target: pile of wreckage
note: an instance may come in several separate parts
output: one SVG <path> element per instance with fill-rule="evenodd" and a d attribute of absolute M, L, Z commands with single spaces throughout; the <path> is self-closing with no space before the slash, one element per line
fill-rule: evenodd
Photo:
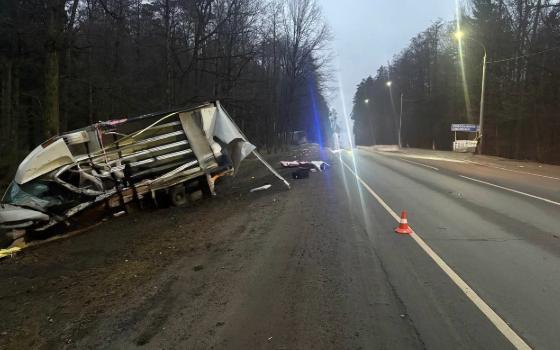
<path fill-rule="evenodd" d="M 72 217 L 91 207 L 100 206 L 107 210 L 120 211 L 130 202 L 149 199 L 157 204 L 164 201 L 177 206 L 188 203 L 190 195 L 202 192 L 213 195 L 215 181 L 222 176 L 235 174 L 241 161 L 252 153 L 289 187 L 289 183 L 264 161 L 217 100 L 193 107 L 129 118 L 101 122 L 51 138 L 34 149 L 21 163 L 13 181 L 2 198 L 0 206 L 0 227 L 6 236 L 4 246 L 30 232 L 43 232 L 59 225 L 70 225 Z"/>
<path fill-rule="evenodd" d="M 331 166 L 329 164 L 323 161 L 281 161 L 280 163 L 282 167 L 287 168 L 298 168 L 292 174 L 292 179 L 301 179 L 308 178 L 310 172 L 323 172 Z"/>

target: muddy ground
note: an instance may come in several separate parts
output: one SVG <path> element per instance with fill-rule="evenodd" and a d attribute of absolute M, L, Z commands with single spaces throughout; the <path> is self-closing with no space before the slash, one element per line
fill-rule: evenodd
<path fill-rule="evenodd" d="M 406 239 L 393 233 L 394 219 L 384 213 L 375 213 L 374 208 L 357 210 L 359 194 L 353 187 L 357 183 L 345 175 L 338 161 L 328 159 L 333 165 L 328 171 L 310 174 L 308 179 L 293 180 L 290 192 L 254 160 L 244 162 L 238 178 L 219 187 L 217 197 L 199 202 L 195 207 L 142 211 L 112 219 L 74 237 L 47 243 L 0 262 L 0 307 L 3 318 L 0 324 L 0 349 L 392 349 L 418 349 L 426 346 L 407 305 L 400 296 L 398 286 L 413 284 L 411 288 L 399 289 L 407 297 L 409 289 L 418 290 L 430 286 L 408 270 L 417 266 L 431 266 L 426 258 L 421 265 L 400 257 L 418 254 Z M 277 167 L 279 159 L 316 159 L 322 156 L 317 149 L 302 155 L 305 146 L 290 153 L 271 157 L 269 161 Z M 413 305 L 427 305 L 427 319 L 451 321 L 432 310 L 440 310 L 421 293 L 412 295 Z M 250 189 L 273 181 L 273 188 L 264 192 L 249 193 Z M 365 230 L 363 215 L 368 215 L 369 229 Z"/>
<path fill-rule="evenodd" d="M 73 237 L 41 245 L 0 262 L 0 302 L 2 318 L 0 325 L 0 348 L 11 349 L 95 347 L 110 347 L 116 337 L 126 331 L 130 336 L 131 343 L 139 346 L 148 344 L 165 323 L 176 298 L 186 298 L 191 301 L 181 313 L 187 315 L 189 322 L 177 337 L 188 338 L 193 330 L 202 327 L 210 334 L 217 327 L 221 326 L 220 319 L 212 320 L 212 324 L 201 325 L 197 315 L 209 308 L 220 310 L 228 301 L 228 284 L 238 271 L 243 270 L 248 259 L 258 251 L 262 240 L 274 223 L 275 214 L 289 205 L 292 192 L 288 191 L 253 158 L 243 162 L 239 176 L 218 185 L 216 197 L 203 200 L 190 207 L 139 211 L 125 216 L 112 219 Z M 278 169 L 278 160 L 303 155 L 301 149 L 268 158 Z M 271 182 L 274 186 L 268 191 L 249 194 L 249 189 Z M 290 176 L 290 170 L 283 170 L 284 175 Z"/>

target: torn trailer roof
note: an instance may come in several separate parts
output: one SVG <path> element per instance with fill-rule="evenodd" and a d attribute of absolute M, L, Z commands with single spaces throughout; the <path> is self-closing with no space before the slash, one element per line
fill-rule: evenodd
<path fill-rule="evenodd" d="M 129 202 L 147 197 L 156 200 L 158 192 L 165 191 L 170 197 L 172 203 L 179 205 L 186 200 L 186 192 L 201 186 L 213 194 L 215 180 L 221 176 L 234 174 L 242 160 L 252 152 L 262 161 L 255 148 L 246 138 L 217 100 L 194 107 L 130 118 L 101 122 L 51 138 L 33 150 L 20 165 L 14 179 L 3 196 L 0 208 L 0 227 L 7 230 L 20 229 L 41 231 L 53 226 L 98 203 L 103 203 L 110 208 L 122 207 Z"/>

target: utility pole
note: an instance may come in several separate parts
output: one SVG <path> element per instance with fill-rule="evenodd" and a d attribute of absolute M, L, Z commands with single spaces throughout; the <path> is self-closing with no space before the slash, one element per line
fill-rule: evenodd
<path fill-rule="evenodd" d="M 487 53 L 484 47 L 484 52 L 482 72 L 482 84 L 481 88 L 480 109 L 479 121 L 480 125 L 480 137 L 478 151 L 479 154 L 483 154 L 483 149 L 484 135 L 483 131 L 484 121 L 484 114 L 485 92 L 486 73 L 487 59 Z"/>
<path fill-rule="evenodd" d="M 394 126 L 397 130 L 397 135 L 399 148 L 402 148 L 402 138 L 401 134 L 402 128 L 402 123 L 403 101 L 403 94 L 401 91 L 401 100 L 400 113 L 399 117 L 398 126 Z M 394 105 L 394 101 L 392 91 L 392 86 L 393 82 L 390 80 L 386 82 L 386 86 L 388 87 L 389 91 L 391 104 L 391 108 L 393 112 L 393 122 L 396 116 L 396 109 Z"/>
<path fill-rule="evenodd" d="M 372 110 L 370 106 L 370 100 L 371 99 L 367 98 L 363 101 L 366 105 L 370 115 L 368 115 L 368 119 L 367 117 L 369 123 L 371 135 L 372 145 L 375 145 L 375 136 L 373 124 L 372 120 L 373 118 L 373 114 Z"/>
<path fill-rule="evenodd" d="M 403 99 L 404 95 L 405 94 L 401 93 L 400 106 L 399 125 L 398 142 L 399 148 L 402 148 L 402 125 L 403 107 Z"/>
<path fill-rule="evenodd" d="M 482 71 L 482 76 L 480 105 L 479 124 L 480 131 L 479 135 L 478 154 L 483 154 L 484 131 L 484 113 L 485 91 L 486 76 L 487 56 L 487 50 L 485 45 L 481 42 L 470 37 L 465 38 L 474 42 L 479 45 L 484 51 Z M 457 31 L 454 35 L 456 39 L 460 42 L 465 35 L 462 31 Z"/>

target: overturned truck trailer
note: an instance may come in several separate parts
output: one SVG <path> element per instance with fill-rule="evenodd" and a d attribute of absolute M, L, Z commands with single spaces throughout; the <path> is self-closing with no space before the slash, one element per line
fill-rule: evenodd
<path fill-rule="evenodd" d="M 218 101 L 194 107 L 130 118 L 101 122 L 51 138 L 33 150 L 19 166 L 15 178 L 3 196 L 0 208 L 0 226 L 12 240 L 24 232 L 44 231 L 60 223 L 68 223 L 69 218 L 97 204 L 110 208 L 120 208 L 130 202 L 150 198 L 156 201 L 167 200 L 176 205 L 185 204 L 189 193 L 202 190 L 213 194 L 215 180 L 221 176 L 234 174 L 243 159 L 256 149 L 244 136 Z"/>

